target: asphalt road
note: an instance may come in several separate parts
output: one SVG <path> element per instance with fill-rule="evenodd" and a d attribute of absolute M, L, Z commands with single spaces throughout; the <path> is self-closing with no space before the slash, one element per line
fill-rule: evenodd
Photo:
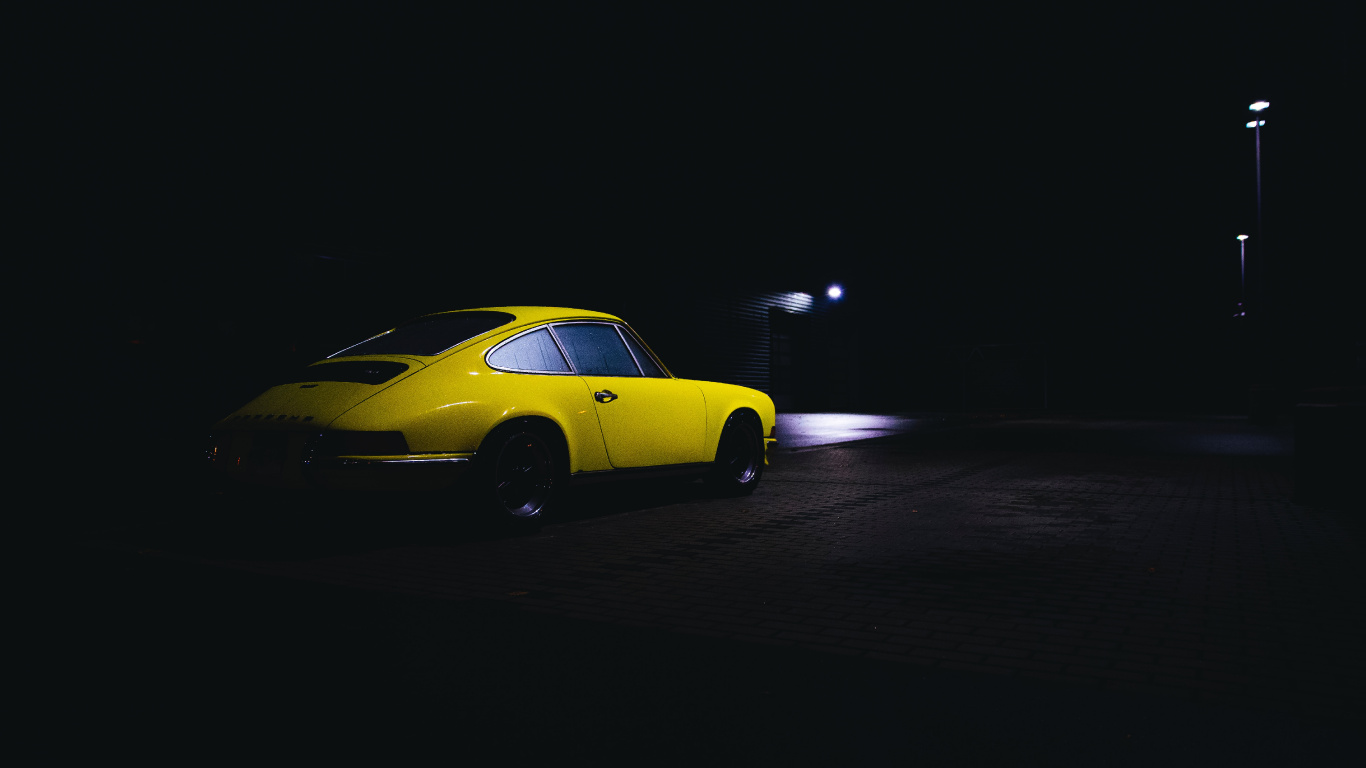
<path fill-rule="evenodd" d="M 1356 753 L 1362 718 L 1362 523 L 1349 511 L 1298 506 L 1291 501 L 1287 434 L 1233 420 L 1018 419 L 985 421 L 779 454 L 754 497 L 709 499 L 695 483 L 585 490 L 539 532 L 514 537 L 463 523 L 454 500 L 363 497 L 321 504 L 306 498 L 244 504 L 180 486 L 167 495 L 149 492 L 55 540 L 37 572 L 57 588 L 39 605 L 37 722 L 57 732 L 50 754 L 159 754 L 194 760 L 225 754 L 353 755 L 366 744 L 392 760 L 425 755 L 434 742 L 451 758 L 497 755 L 502 761 L 571 758 L 675 764 L 754 761 L 859 765 L 914 759 L 932 765 L 1346 764 Z"/>

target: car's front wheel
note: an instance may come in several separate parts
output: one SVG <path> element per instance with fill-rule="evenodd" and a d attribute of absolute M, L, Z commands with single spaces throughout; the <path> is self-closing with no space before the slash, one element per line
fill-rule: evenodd
<path fill-rule="evenodd" d="M 742 413 L 737 413 L 730 416 L 722 430 L 713 467 L 707 478 L 708 483 L 720 496 L 743 496 L 752 493 L 761 478 L 764 465 L 762 432 L 755 419 Z"/>
<path fill-rule="evenodd" d="M 480 504 L 504 522 L 524 525 L 538 523 L 561 492 L 563 468 L 557 442 L 544 430 L 533 425 L 517 424 L 498 429 L 485 440 L 478 452 L 475 495 Z"/>

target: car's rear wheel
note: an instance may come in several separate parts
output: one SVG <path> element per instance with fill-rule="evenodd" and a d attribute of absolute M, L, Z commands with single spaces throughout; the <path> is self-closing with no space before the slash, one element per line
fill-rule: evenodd
<path fill-rule="evenodd" d="M 558 496 L 562 485 L 563 466 L 557 441 L 542 428 L 528 424 L 515 424 L 498 429 L 487 438 L 477 453 L 478 466 L 476 495 L 483 506 L 504 522 L 522 525 L 538 523 Z"/>
<path fill-rule="evenodd" d="M 763 438 L 760 428 L 753 417 L 740 413 L 730 415 L 722 431 L 713 467 L 707 478 L 708 483 L 717 494 L 727 496 L 742 496 L 752 493 L 761 478 L 764 466 L 763 453 Z"/>

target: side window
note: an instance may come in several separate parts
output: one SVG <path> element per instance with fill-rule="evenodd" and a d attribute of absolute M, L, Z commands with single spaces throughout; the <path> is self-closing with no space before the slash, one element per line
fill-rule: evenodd
<path fill-rule="evenodd" d="M 639 377 L 641 373 L 614 326 L 603 324 L 560 324 L 554 327 L 555 333 L 573 364 L 576 372 L 581 375 L 610 376 L 628 376 Z"/>
<path fill-rule="evenodd" d="M 640 367 L 646 377 L 657 378 L 668 378 L 667 374 L 657 365 L 644 348 L 630 333 L 622 329 L 622 335 Z"/>
<path fill-rule="evenodd" d="M 486 360 L 491 367 L 507 370 L 533 372 L 569 373 L 570 369 L 547 329 L 543 328 L 518 337 L 504 344 L 489 354 Z"/>

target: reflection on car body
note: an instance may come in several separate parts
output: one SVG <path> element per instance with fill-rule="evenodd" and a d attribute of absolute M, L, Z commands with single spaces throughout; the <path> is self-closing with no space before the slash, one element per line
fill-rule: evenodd
<path fill-rule="evenodd" d="M 208 454 L 211 467 L 222 478 L 246 484 L 296 488 L 365 489 L 439 488 L 463 481 L 476 504 L 513 520 L 537 520 L 567 483 L 650 474 L 698 475 L 723 494 L 751 493 L 761 477 L 774 436 L 775 406 L 765 393 L 734 385 L 675 378 L 625 322 L 609 314 L 564 308 L 498 307 L 429 314 L 348 347 L 264 392 L 215 426 Z"/>

